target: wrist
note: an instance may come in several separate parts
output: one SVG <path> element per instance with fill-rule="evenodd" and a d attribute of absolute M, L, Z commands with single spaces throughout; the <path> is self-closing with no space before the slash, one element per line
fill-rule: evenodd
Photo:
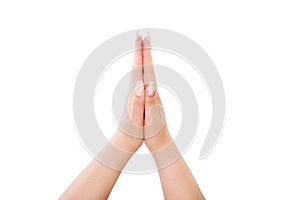
<path fill-rule="evenodd" d="M 169 130 L 164 129 L 163 131 L 158 134 L 152 137 L 148 138 L 145 139 L 145 143 L 150 152 L 152 153 L 159 150 L 163 148 L 172 142 L 173 142 L 173 140 L 170 135 L 168 131 Z"/>
<path fill-rule="evenodd" d="M 127 152 L 134 153 L 136 152 L 141 145 L 143 140 L 141 139 L 143 138 L 138 138 L 131 136 L 128 135 L 124 133 L 120 130 L 118 129 L 111 139 L 110 141 L 111 143 L 112 144 L 118 148 Z"/>

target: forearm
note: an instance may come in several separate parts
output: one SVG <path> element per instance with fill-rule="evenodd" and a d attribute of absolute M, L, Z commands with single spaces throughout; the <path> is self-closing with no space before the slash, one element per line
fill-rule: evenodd
<path fill-rule="evenodd" d="M 159 170 L 159 174 L 162 186 L 165 199 L 170 199 L 174 200 L 179 199 L 193 200 L 197 199 L 198 200 L 205 199 L 192 174 L 182 157 L 180 157 L 180 158 L 170 165 L 164 168 L 160 169 Z"/>
<path fill-rule="evenodd" d="M 114 166 L 110 166 L 103 164 L 95 158 L 90 163 L 81 173 L 71 184 L 65 191 L 60 198 L 62 200 L 66 200 L 70 199 L 74 200 L 91 199 L 96 199 L 98 200 L 107 199 L 120 174 L 123 169 L 113 169 L 118 167 Z M 135 142 L 139 142 L 134 140 L 132 137 L 125 135 L 121 132 L 117 131 L 111 139 L 110 144 L 119 149 L 129 153 L 125 158 L 119 158 L 117 156 L 110 159 L 124 160 L 125 164 L 130 159 L 130 155 L 134 153 L 138 147 L 131 144 Z"/>
<path fill-rule="evenodd" d="M 101 200 L 103 199 L 107 199 L 114 185 L 120 174 L 120 171 L 115 170 L 108 167 L 96 160 L 94 158 L 90 163 L 73 182 L 65 191 L 60 198 L 62 200 L 66 200 L 70 199 L 74 200 L 79 199 L 77 200 L 86 199 L 97 199 Z"/>
<path fill-rule="evenodd" d="M 174 143 L 167 129 L 164 129 L 165 133 L 161 133 L 153 138 L 149 138 L 147 142 L 149 149 L 152 153 L 157 166 L 162 186 L 165 199 L 188 199 L 205 199 L 199 187 L 190 170 L 184 160 L 181 156 Z M 170 157 L 163 154 L 157 153 L 165 148 L 169 148 L 171 146 L 172 150 L 169 154 L 172 160 L 167 166 L 163 159 L 170 159 Z"/>

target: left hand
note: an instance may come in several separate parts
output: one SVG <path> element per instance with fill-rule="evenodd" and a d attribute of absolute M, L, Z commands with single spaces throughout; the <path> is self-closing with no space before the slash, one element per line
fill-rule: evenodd
<path fill-rule="evenodd" d="M 123 150 L 128 152 L 135 153 L 141 145 L 143 141 L 143 136 L 144 114 L 144 95 L 143 72 L 143 56 L 142 54 L 143 40 L 141 36 L 137 35 L 136 42 L 136 49 L 134 53 L 134 56 L 131 71 L 130 87 L 129 88 L 128 103 L 123 114 L 119 127 L 114 135 L 111 140 L 111 143 L 115 146 Z"/>

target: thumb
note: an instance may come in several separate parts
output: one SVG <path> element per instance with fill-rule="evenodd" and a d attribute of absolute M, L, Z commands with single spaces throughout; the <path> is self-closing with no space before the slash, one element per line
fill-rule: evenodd
<path fill-rule="evenodd" d="M 155 82 L 150 82 L 146 88 L 145 103 L 145 116 L 144 137 L 146 138 L 153 137 L 161 131 L 165 125 L 165 118 L 164 111 L 159 95 L 157 91 L 157 87 Z"/>

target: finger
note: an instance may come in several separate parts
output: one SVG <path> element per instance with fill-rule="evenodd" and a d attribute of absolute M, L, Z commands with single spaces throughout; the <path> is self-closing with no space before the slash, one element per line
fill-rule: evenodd
<path fill-rule="evenodd" d="M 136 48 L 134 52 L 134 56 L 132 65 L 132 69 L 139 68 L 137 67 L 142 67 L 142 53 L 143 41 L 140 35 L 138 33 L 137 36 L 135 43 L 136 41 L 135 48 Z"/>
<path fill-rule="evenodd" d="M 144 83 L 146 90 L 146 94 L 148 98 L 146 100 L 149 105 L 154 103 L 158 103 L 155 101 L 159 100 L 159 96 L 157 93 L 157 87 L 156 82 L 154 69 L 152 60 L 151 49 L 151 39 L 149 35 L 147 36 L 146 36 L 143 42 L 143 59 Z M 155 98 L 150 98 L 150 97 L 154 97 Z"/>
<path fill-rule="evenodd" d="M 144 134 L 144 138 L 149 138 L 154 136 L 160 132 L 164 126 L 165 124 L 165 120 L 163 108 L 161 102 L 159 95 L 157 91 L 157 86 L 156 82 L 154 69 L 152 60 L 151 49 L 151 43 L 149 35 L 144 39 L 143 44 L 143 57 L 144 83 L 146 88 L 145 93 L 146 91 L 145 98 L 145 121 Z"/>
<path fill-rule="evenodd" d="M 159 105 L 162 107 L 159 109 L 163 109 L 161 100 L 159 95 L 157 91 L 157 87 L 155 82 L 150 82 L 146 88 L 145 93 L 146 91 L 145 100 L 145 111 L 147 115 L 145 117 L 146 122 L 148 119 L 146 118 L 151 117 L 150 110 L 153 107 L 157 105 Z M 160 113 L 159 113 L 160 118 L 163 119 L 164 119 L 164 116 L 160 116 L 162 114 Z M 153 109 L 152 112 L 156 110 L 157 109 Z M 161 112 L 162 111 L 158 110 L 156 111 Z"/>
<path fill-rule="evenodd" d="M 144 82 L 146 86 L 150 83 L 153 82 L 155 82 L 155 76 L 152 59 L 151 50 L 151 39 L 149 35 L 147 36 L 146 36 L 143 42 L 143 62 L 144 78 Z"/>
<path fill-rule="evenodd" d="M 130 73 L 130 82 L 129 93 L 133 92 L 140 84 L 140 83 L 143 79 L 142 69 L 143 71 L 142 64 L 143 57 L 142 53 L 142 49 L 143 41 L 140 35 L 137 34 L 137 37 L 135 43 L 135 48 L 132 65 Z"/>
<path fill-rule="evenodd" d="M 160 133 L 165 124 L 165 117 L 163 107 L 159 96 L 157 92 L 152 89 L 153 85 L 154 87 L 154 82 L 150 82 L 146 89 L 147 95 L 146 93 L 145 104 L 145 111 L 144 132 L 144 138 L 149 138 L 154 136 Z"/>
<path fill-rule="evenodd" d="M 149 35 L 149 34 L 144 38 L 143 45 L 143 68 L 144 84 L 146 89 L 145 91 L 147 96 L 145 100 L 146 101 L 145 103 L 149 106 L 156 105 L 154 104 L 160 103 L 159 95 L 157 93 L 157 87 L 155 78 L 155 74 L 153 66 L 151 51 L 151 39 Z"/>

